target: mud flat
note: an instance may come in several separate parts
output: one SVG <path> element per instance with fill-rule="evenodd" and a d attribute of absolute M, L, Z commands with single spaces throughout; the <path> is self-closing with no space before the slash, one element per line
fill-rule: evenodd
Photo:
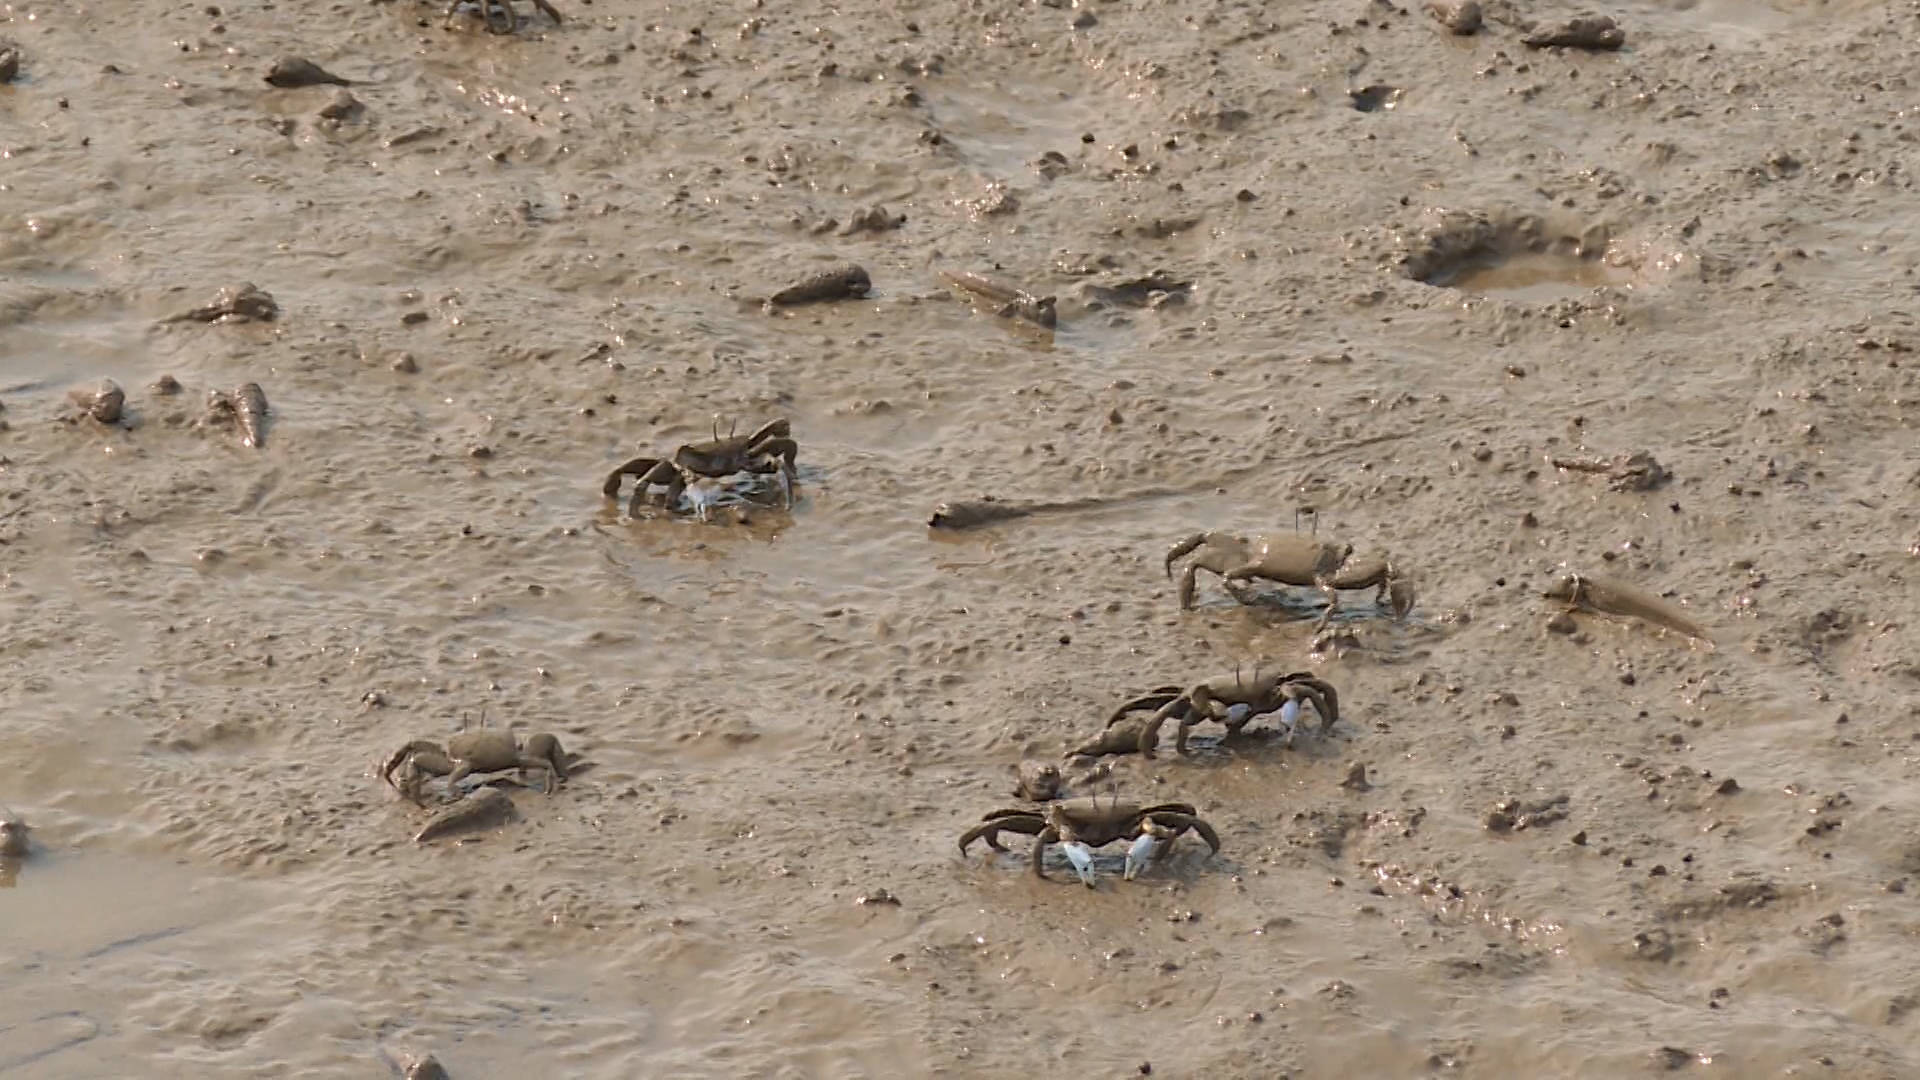
<path fill-rule="evenodd" d="M 1612 9 L 1619 47 L 1528 46 L 1581 10 L 1488 3 L 1468 34 L 1411 5 L 873 4 L 688 7 L 556 0 L 562 23 L 517 0 L 515 34 L 425 0 L 316 6 L 123 2 L 18 7 L 0 17 L 0 186 L 0 806 L 31 822 L 32 851 L 0 875 L 0 1074 L 389 1076 L 428 1051 L 456 1078 L 546 1070 L 582 1077 L 1217 1076 L 1916 1075 L 1920 801 L 1911 731 L 1920 680 L 1912 591 L 1920 533 L 1911 7 L 1863 3 L 1637 3 Z M 1194 732 L 1192 753 L 1113 757 L 1110 786 L 1131 798 L 1191 804 L 1220 834 L 1124 882 L 1104 850 L 1098 889 L 954 841 L 1010 795 L 1015 763 L 1061 755 L 1127 698 L 1260 662 L 1336 684 L 1341 719 L 1323 739 Z M 1390 556 L 1420 588 L 1405 622 L 1351 593 L 1315 652 L 1316 592 L 1263 587 L 1244 605 L 1211 585 L 1182 613 L 1161 556 L 1194 530 L 1282 531 L 1299 527 Z M 426 816 L 376 775 L 408 739 L 446 740 L 484 712 L 489 723 L 554 734 L 595 763 L 550 796 L 513 786 L 502 823 L 415 845 Z M 629 515 L 598 489 L 619 463 L 783 416 L 799 444 L 796 505 L 697 519 Z M 1564 564 L 1646 591 L 1713 639 L 1543 598 Z M 942 272 L 1011 281 L 1046 319 L 1004 318 Z M 930 530 L 930 507 L 988 501 L 1051 511 Z M 1616 483 L 1552 459 L 1609 460 L 1656 456 L 1660 482 Z M 867 280 L 802 306 L 759 301 L 848 265 Z M 244 281 L 274 301 L 189 317 Z M 338 81 L 267 82 L 290 56 Z M 265 408 L 216 405 L 251 383 Z"/>

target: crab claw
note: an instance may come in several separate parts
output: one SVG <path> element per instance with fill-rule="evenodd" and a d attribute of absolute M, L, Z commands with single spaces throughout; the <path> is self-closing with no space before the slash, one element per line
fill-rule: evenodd
<path fill-rule="evenodd" d="M 1095 887 L 1095 877 L 1093 869 L 1094 858 L 1092 852 L 1085 844 L 1078 842 L 1069 842 L 1060 845 L 1074 868 L 1081 881 L 1089 888 Z"/>
<path fill-rule="evenodd" d="M 1146 831 L 1135 839 L 1128 849 L 1123 877 L 1130 881 L 1155 858 L 1161 838 L 1152 831 Z"/>
<path fill-rule="evenodd" d="M 1279 711 L 1280 722 L 1286 728 L 1286 740 L 1291 743 L 1297 728 L 1301 708 L 1299 700 L 1290 698 L 1284 703 Z"/>
<path fill-rule="evenodd" d="M 1410 581 L 1396 576 L 1390 578 L 1388 591 L 1392 614 L 1398 620 L 1404 620 L 1411 611 L 1416 602 L 1416 593 Z"/>
<path fill-rule="evenodd" d="M 1225 721 L 1229 726 L 1237 726 L 1243 724 L 1252 716 L 1253 710 L 1251 705 L 1243 703 L 1237 703 L 1230 706 L 1227 710 Z"/>
<path fill-rule="evenodd" d="M 704 478 L 686 486 L 685 496 L 696 513 L 698 520 L 705 522 L 710 521 L 712 508 L 718 503 L 722 493 L 721 485 L 716 481 Z"/>

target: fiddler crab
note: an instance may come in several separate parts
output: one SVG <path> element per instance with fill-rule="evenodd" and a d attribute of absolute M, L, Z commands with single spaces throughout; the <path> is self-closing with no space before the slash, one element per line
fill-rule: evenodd
<path fill-rule="evenodd" d="M 1174 562 L 1197 551 L 1197 557 L 1184 567 L 1179 583 L 1179 603 L 1183 610 L 1192 608 L 1197 572 L 1204 569 L 1222 577 L 1225 588 L 1244 604 L 1247 598 L 1238 586 L 1248 579 L 1263 579 L 1287 585 L 1320 589 L 1328 603 L 1315 627 L 1317 631 L 1330 621 L 1338 604 L 1337 590 L 1378 588 L 1376 602 L 1390 600 L 1393 616 L 1403 619 L 1416 603 L 1414 589 L 1385 555 L 1355 558 L 1352 544 L 1329 542 L 1297 534 L 1270 533 L 1242 536 L 1221 532 L 1194 532 L 1171 547 L 1165 557 L 1166 574 L 1171 581 Z"/>
<path fill-rule="evenodd" d="M 739 436 L 733 428 L 727 437 L 718 436 L 716 418 L 712 440 L 678 446 L 669 457 L 636 457 L 610 472 L 602 485 L 605 496 L 618 499 L 625 476 L 636 477 L 628 509 L 629 516 L 639 517 L 652 485 L 663 485 L 667 488 L 659 503 L 671 509 L 683 493 L 689 492 L 701 520 L 707 520 L 711 506 L 717 501 L 721 490 L 715 481 L 740 473 L 778 474 L 785 508 L 792 509 L 797 444 L 791 437 L 791 422 L 784 418 L 770 421 L 749 434 Z"/>
<path fill-rule="evenodd" d="M 26 822 L 10 812 L 0 808 L 0 858 L 22 858 L 29 852 L 29 828 Z"/>
<path fill-rule="evenodd" d="M 1095 884 L 1093 849 L 1118 840 L 1130 840 L 1123 877 L 1128 881 L 1159 858 L 1175 838 L 1189 831 L 1197 832 L 1215 855 L 1221 846 L 1214 828 L 1198 816 L 1195 807 L 1181 802 L 1145 805 L 1133 800 L 1088 796 L 1053 802 L 1042 808 L 1009 808 L 992 811 L 959 839 L 962 855 L 973 840 L 982 839 L 995 851 L 1006 851 L 997 836 L 1004 831 L 1036 836 L 1030 863 L 1036 876 L 1046 878 L 1043 863 L 1046 846 L 1058 842 L 1082 882 L 1091 889 Z"/>
<path fill-rule="evenodd" d="M 500 729 L 480 729 L 457 734 L 444 745 L 426 740 L 412 740 L 398 749 L 385 763 L 381 777 L 416 804 L 421 802 L 420 794 L 428 777 L 446 777 L 449 792 L 454 792 L 460 781 L 472 773 L 491 773 L 518 769 L 523 780 L 528 769 L 544 770 L 547 775 L 543 790 L 550 794 L 567 775 L 567 757 L 557 737 L 543 733 L 530 736 L 523 745 L 512 732 Z"/>
<path fill-rule="evenodd" d="M 1308 672 L 1292 672 L 1262 677 L 1257 667 L 1249 679 L 1236 668 L 1234 674 L 1200 682 L 1184 688 L 1175 684 L 1158 687 L 1119 706 L 1107 720 L 1107 734 L 1093 744 L 1100 749 L 1077 752 L 1113 753 L 1134 750 L 1153 758 L 1161 727 L 1167 719 L 1177 717 L 1176 751 L 1187 754 L 1189 729 L 1208 719 L 1225 725 L 1229 736 L 1237 734 L 1256 717 L 1277 711 L 1290 746 L 1298 727 L 1302 705 L 1310 705 L 1319 717 L 1319 734 L 1323 735 L 1339 720 L 1338 693 L 1332 685 Z M 1148 707 L 1157 710 L 1145 722 L 1127 720 L 1127 713 Z"/>
<path fill-rule="evenodd" d="M 471 3 L 478 8 L 489 32 L 496 34 L 510 34 L 517 28 L 518 18 L 510 0 L 452 0 L 446 11 L 445 25 L 450 25 L 456 12 L 463 4 Z M 535 7 L 552 18 L 556 25 L 563 21 L 559 12 L 549 0 L 533 0 Z"/>

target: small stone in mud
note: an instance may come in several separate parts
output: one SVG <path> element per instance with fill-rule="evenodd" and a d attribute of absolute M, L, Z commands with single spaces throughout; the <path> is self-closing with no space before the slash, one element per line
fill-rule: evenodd
<path fill-rule="evenodd" d="M 1167 297 L 1178 296 L 1183 302 L 1192 291 L 1193 283 L 1162 271 L 1155 271 L 1146 275 L 1105 285 L 1087 284 L 1083 290 L 1089 299 L 1112 305 L 1134 307 L 1163 307 Z"/>
<path fill-rule="evenodd" d="M 1570 842 L 1577 846 L 1585 846 L 1588 842 L 1588 833 L 1584 830 L 1580 830 L 1570 838 Z"/>
<path fill-rule="evenodd" d="M 1560 612 L 1549 618 L 1546 624 L 1546 628 L 1549 632 L 1558 634 L 1569 635 L 1575 632 L 1577 628 L 1577 623 L 1567 612 Z"/>
<path fill-rule="evenodd" d="M 318 110 L 318 114 L 321 118 L 335 120 L 347 119 L 358 113 L 362 107 L 361 102 L 347 89 L 337 89 L 327 103 Z"/>
<path fill-rule="evenodd" d="M 1455 35 L 1465 36 L 1475 33 L 1483 24 L 1483 12 L 1477 0 L 1434 0 L 1427 5 L 1428 12 L 1444 27 Z"/>
<path fill-rule="evenodd" d="M 885 888 L 878 888 L 856 898 L 855 903 L 862 906 L 885 905 L 900 906 L 901 902 L 895 895 Z"/>
<path fill-rule="evenodd" d="M 871 288 L 871 281 L 867 271 L 858 265 L 851 264 L 818 273 L 774 294 L 767 301 L 768 306 L 789 306 L 864 297 Z"/>
<path fill-rule="evenodd" d="M 906 215 L 892 213 L 881 205 L 876 205 L 868 209 L 855 212 L 841 231 L 840 235 L 852 235 L 864 232 L 883 232 L 898 228 L 906 221 Z"/>
<path fill-rule="evenodd" d="M 69 400 L 101 424 L 114 424 L 122 420 L 125 397 L 124 391 L 111 379 L 103 379 L 93 387 L 76 389 L 69 392 Z"/>
<path fill-rule="evenodd" d="M 418 373 L 418 365 L 411 353 L 402 353 L 393 360 L 390 366 L 393 371 L 405 374 Z"/>
<path fill-rule="evenodd" d="M 1715 794 L 1725 796 L 1734 794 L 1740 791 L 1740 786 L 1734 778 L 1729 777 L 1722 780 L 1715 790 Z"/>
<path fill-rule="evenodd" d="M 1535 48 L 1556 47 L 1575 48 L 1600 51 L 1617 50 L 1624 45 L 1625 33 L 1610 16 L 1582 15 L 1557 23 L 1540 26 L 1522 39 L 1524 44 Z"/>
<path fill-rule="evenodd" d="M 333 84 L 342 86 L 351 85 L 348 80 L 328 72 L 313 62 L 301 57 L 283 57 L 273 63 L 264 78 L 267 83 L 278 88 L 295 88 L 326 84 Z"/>
<path fill-rule="evenodd" d="M 410 1063 L 405 1069 L 404 1080 L 451 1080 L 448 1072 L 431 1053 Z"/>
<path fill-rule="evenodd" d="M 151 388 L 156 394 L 164 396 L 171 396 L 181 393 L 183 388 L 176 378 L 170 374 L 163 374 L 151 384 Z"/>
<path fill-rule="evenodd" d="M 1348 91 L 1351 104 L 1356 111 L 1367 112 L 1390 110 L 1394 108 L 1403 92 L 1401 88 L 1383 84 L 1377 84 Z"/>
<path fill-rule="evenodd" d="M 21 62 L 21 53 L 17 46 L 7 43 L 0 43 L 0 84 L 10 83 L 17 78 Z"/>
<path fill-rule="evenodd" d="M 1496 803 L 1485 816 L 1482 823 L 1490 831 L 1504 833 L 1557 822 L 1566 816 L 1569 796 L 1559 795 L 1544 800 L 1528 801 L 1508 799 Z"/>
<path fill-rule="evenodd" d="M 1675 1071 L 1685 1067 L 1693 1061 L 1693 1055 L 1689 1050 L 1669 1046 L 1653 1051 L 1654 1065 L 1669 1071 Z"/>
<path fill-rule="evenodd" d="M 1675 953 L 1670 932 L 1663 928 L 1656 928 L 1652 930 L 1639 932 L 1634 935 L 1631 942 L 1632 954 L 1634 958 L 1658 963 L 1670 961 Z"/>
<path fill-rule="evenodd" d="M 211 323 L 271 321 L 277 318 L 279 309 L 273 296 L 248 281 L 220 288 L 209 304 L 170 317 L 164 322 L 194 321 Z"/>
<path fill-rule="evenodd" d="M 1367 778 L 1367 768 L 1365 763 L 1356 761 L 1350 765 L 1341 786 L 1349 790 L 1360 791 L 1368 790 L 1372 787 Z"/>

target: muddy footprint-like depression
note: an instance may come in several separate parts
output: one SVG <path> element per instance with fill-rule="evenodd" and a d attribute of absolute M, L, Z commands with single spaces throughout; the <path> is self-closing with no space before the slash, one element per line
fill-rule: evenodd
<path fill-rule="evenodd" d="M 1862 0 L 1223 2 L 940 0 L 936 4 L 471 0 L 116 2 L 0 6 L 0 1077 L 1542 1077 L 1920 1076 L 1920 211 L 1919 6 Z"/>

